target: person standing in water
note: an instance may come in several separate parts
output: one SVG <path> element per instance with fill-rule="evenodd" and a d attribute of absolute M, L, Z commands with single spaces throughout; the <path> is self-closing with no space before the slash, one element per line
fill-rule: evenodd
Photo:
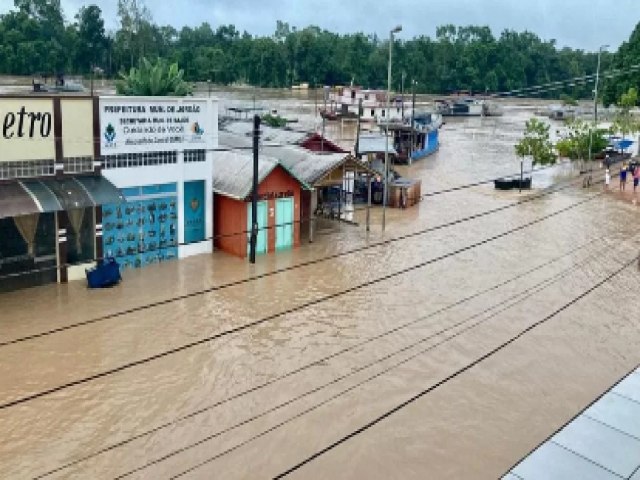
<path fill-rule="evenodd" d="M 625 192 L 627 173 L 627 167 L 623 162 L 620 172 L 620 191 Z"/>

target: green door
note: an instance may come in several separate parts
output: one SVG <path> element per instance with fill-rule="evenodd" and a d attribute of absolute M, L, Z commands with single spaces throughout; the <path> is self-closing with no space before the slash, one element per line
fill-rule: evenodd
<path fill-rule="evenodd" d="M 292 248 L 294 237 L 294 224 L 294 198 L 276 199 L 276 250 L 284 250 Z"/>
<path fill-rule="evenodd" d="M 267 253 L 268 242 L 267 244 L 268 232 L 267 228 L 268 224 L 268 218 L 267 214 L 268 210 L 267 206 L 267 202 L 263 201 L 257 203 L 257 214 L 258 230 L 256 250 L 256 254 L 263 254 Z M 252 227 L 252 207 L 251 203 L 247 203 L 247 254 L 250 255 L 251 242 L 250 244 L 251 234 L 250 234 Z"/>

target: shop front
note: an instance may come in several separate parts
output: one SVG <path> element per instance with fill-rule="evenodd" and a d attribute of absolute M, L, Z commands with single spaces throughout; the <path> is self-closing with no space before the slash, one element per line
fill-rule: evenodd
<path fill-rule="evenodd" d="M 112 204 L 106 205 L 103 211 L 103 248 L 106 255 L 115 257 L 123 268 L 137 268 L 173 259 L 212 252 L 213 227 L 212 162 L 213 151 L 217 146 L 217 104 L 210 99 L 135 97 L 101 97 L 100 102 L 101 145 L 103 174 L 120 189 L 125 201 L 122 205 Z"/>
<path fill-rule="evenodd" d="M 101 206 L 105 203 L 116 204 L 122 200 L 117 189 L 101 176 L 98 162 L 99 146 L 94 140 L 98 133 L 97 117 L 93 114 L 98 101 L 89 97 L 37 96 L 0 96 L 0 236 L 0 292 L 83 277 L 85 268 L 92 265 L 100 258 Z"/>

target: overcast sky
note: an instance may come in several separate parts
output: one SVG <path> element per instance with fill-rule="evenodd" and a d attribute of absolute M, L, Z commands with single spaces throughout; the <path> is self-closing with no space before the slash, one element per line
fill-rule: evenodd
<path fill-rule="evenodd" d="M 434 36 L 436 26 L 449 23 L 457 25 L 489 25 L 497 37 L 504 28 L 532 31 L 544 39 L 557 39 L 558 45 L 596 51 L 600 45 L 609 44 L 614 51 L 628 37 L 640 19 L 637 0 L 244 0 L 145 0 L 157 24 L 170 24 L 178 28 L 185 25 L 194 26 L 206 21 L 214 27 L 221 24 L 234 24 L 238 30 L 260 35 L 271 35 L 278 19 L 299 27 L 314 24 L 335 32 L 348 33 L 360 31 L 386 37 L 395 24 L 403 24 L 404 31 L 399 36 L 406 39 L 423 34 Z M 80 6 L 95 3 L 102 8 L 108 29 L 117 27 L 116 0 L 95 0 L 91 2 L 80 0 L 62 0 L 66 18 L 71 20 Z M 13 0 L 0 0 L 0 12 L 5 12 L 13 7 Z"/>

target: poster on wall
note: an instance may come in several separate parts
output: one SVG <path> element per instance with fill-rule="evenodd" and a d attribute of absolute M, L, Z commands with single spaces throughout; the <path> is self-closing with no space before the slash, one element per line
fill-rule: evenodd
<path fill-rule="evenodd" d="M 175 195 L 176 184 L 130 188 L 123 191 L 128 202 L 121 205 L 103 205 L 104 251 L 106 257 L 115 257 L 123 269 L 136 268 L 177 258 L 178 254 L 177 216 L 177 199 Z"/>
<path fill-rule="evenodd" d="M 101 97 L 100 102 L 101 149 L 103 155 L 149 151 L 181 150 L 186 147 L 200 149 L 214 148 L 214 130 L 210 127 L 213 123 L 213 114 L 206 99 L 170 100 L 154 100 L 132 97 L 128 99 L 112 97 Z"/>
<path fill-rule="evenodd" d="M 206 235 L 205 224 L 205 211 L 206 207 L 205 200 L 205 180 L 184 182 L 184 232 L 185 244 L 194 243 L 204 241 Z"/>

